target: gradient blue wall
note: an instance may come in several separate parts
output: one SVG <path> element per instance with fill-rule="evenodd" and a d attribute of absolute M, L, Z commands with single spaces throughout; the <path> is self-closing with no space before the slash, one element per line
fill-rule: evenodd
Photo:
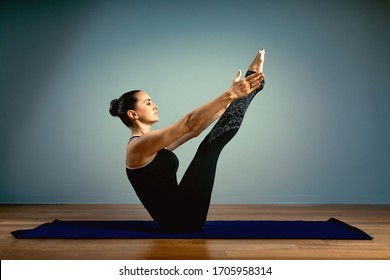
<path fill-rule="evenodd" d="M 266 87 L 251 105 L 239 134 L 225 149 L 220 159 L 212 203 L 390 203 L 390 112 L 389 49 L 390 9 L 387 1 L 147 1 L 56 1 L 2 2 L 0 13 L 0 86 L 1 94 L 0 203 L 139 203 L 125 175 L 124 152 L 130 133 L 119 121 L 108 114 L 110 100 L 131 89 L 145 89 L 159 106 L 161 120 L 156 127 L 168 125 L 199 105 L 211 99 L 229 87 L 238 68 L 244 71 L 259 48 L 266 48 Z M 199 138 L 176 150 L 180 161 L 179 178 L 183 173 L 201 140 Z"/>

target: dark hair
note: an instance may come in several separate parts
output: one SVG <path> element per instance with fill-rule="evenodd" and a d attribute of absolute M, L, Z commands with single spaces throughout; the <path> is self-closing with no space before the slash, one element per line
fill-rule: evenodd
<path fill-rule="evenodd" d="M 128 109 L 129 110 L 135 110 L 136 104 L 138 101 L 136 94 L 142 90 L 133 90 L 128 92 L 127 92 L 122 95 L 117 99 L 112 100 L 110 104 L 110 108 L 109 111 L 111 115 L 115 117 L 119 117 L 124 124 L 129 128 L 133 125 L 130 119 L 127 114 Z"/>

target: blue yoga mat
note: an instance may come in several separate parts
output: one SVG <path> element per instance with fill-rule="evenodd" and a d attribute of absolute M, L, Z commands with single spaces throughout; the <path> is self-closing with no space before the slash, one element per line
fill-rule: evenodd
<path fill-rule="evenodd" d="M 163 232 L 154 221 L 66 221 L 54 220 L 53 222 L 43 224 L 33 229 L 12 231 L 12 235 L 17 238 L 82 238 L 86 239 L 109 238 L 114 239 L 121 238 L 144 239 L 349 239 L 370 240 L 373 238 L 361 230 L 345 223 L 334 218 L 324 221 L 207 221 L 204 227 L 201 231 L 185 233 L 177 233 Z"/>

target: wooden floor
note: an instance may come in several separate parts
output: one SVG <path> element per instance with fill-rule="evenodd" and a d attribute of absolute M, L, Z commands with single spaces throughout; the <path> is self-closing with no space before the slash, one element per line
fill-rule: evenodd
<path fill-rule="evenodd" d="M 212 205 L 209 214 L 209 220 L 326 220 L 331 217 L 339 219 L 363 230 L 375 239 L 369 241 L 361 240 L 296 240 L 292 239 L 276 240 L 259 239 L 253 240 L 187 240 L 103 239 L 97 240 L 87 239 L 45 239 L 41 240 L 33 239 L 15 239 L 9 232 L 19 229 L 31 228 L 54 219 L 71 220 L 144 220 L 150 217 L 140 205 L 0 205 L 0 259 L 4 260 L 33 259 L 52 259 L 65 260 L 100 259 L 104 260 L 113 259 L 218 259 L 222 260 L 229 259 L 336 259 L 390 259 L 390 205 Z"/>

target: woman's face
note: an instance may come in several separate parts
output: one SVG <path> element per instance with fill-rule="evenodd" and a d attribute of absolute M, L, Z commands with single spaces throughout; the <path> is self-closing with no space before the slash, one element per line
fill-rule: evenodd
<path fill-rule="evenodd" d="M 138 119 L 141 123 L 151 124 L 155 123 L 159 120 L 158 113 L 158 108 L 157 104 L 153 103 L 152 99 L 151 98 L 146 92 L 142 91 L 141 91 L 136 94 L 136 96 L 138 100 L 135 111 L 137 115 Z"/>

